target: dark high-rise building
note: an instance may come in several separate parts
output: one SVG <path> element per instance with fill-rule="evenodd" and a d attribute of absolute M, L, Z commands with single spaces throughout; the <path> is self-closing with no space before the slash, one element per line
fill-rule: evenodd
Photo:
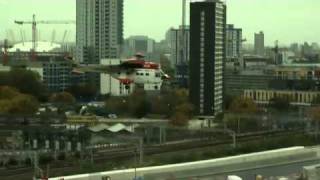
<path fill-rule="evenodd" d="M 190 83 L 189 87 L 190 93 L 190 99 L 193 104 L 198 115 L 209 116 L 214 116 L 222 111 L 223 97 L 223 79 L 224 63 L 226 56 L 226 5 L 222 2 L 218 0 L 209 0 L 202 2 L 192 2 L 190 8 L 190 62 L 189 69 Z"/>

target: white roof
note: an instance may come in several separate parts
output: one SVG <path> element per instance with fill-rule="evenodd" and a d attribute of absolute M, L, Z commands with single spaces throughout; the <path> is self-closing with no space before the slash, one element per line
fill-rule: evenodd
<path fill-rule="evenodd" d="M 243 179 L 237 176 L 228 176 L 227 180 L 241 180 Z"/>
<path fill-rule="evenodd" d="M 110 126 L 104 124 L 100 124 L 89 128 L 88 129 L 93 132 L 100 132 L 105 130 L 115 133 L 122 131 L 132 132 L 132 130 L 128 127 L 123 124 L 119 123 L 117 124 L 116 124 L 110 127 Z"/>
<path fill-rule="evenodd" d="M 126 126 L 120 123 L 117 124 L 109 128 L 108 130 L 112 132 L 119 132 L 124 130 L 130 132 L 132 131 Z"/>
<path fill-rule="evenodd" d="M 36 51 L 39 52 L 49 52 L 55 50 L 53 49 L 57 49 L 61 48 L 61 45 L 59 44 L 48 42 L 42 41 L 40 41 L 35 44 L 37 44 Z M 33 46 L 32 47 L 32 42 L 25 42 L 23 43 L 19 43 L 14 45 L 12 48 L 8 49 L 8 52 L 14 52 L 19 51 L 26 52 L 30 52 Z"/>

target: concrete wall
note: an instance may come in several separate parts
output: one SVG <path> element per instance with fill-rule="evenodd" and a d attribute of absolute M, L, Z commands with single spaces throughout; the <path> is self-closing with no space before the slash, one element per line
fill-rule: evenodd
<path fill-rule="evenodd" d="M 299 147 L 295 147 L 276 150 L 255 153 L 242 155 L 223 158 L 201 161 L 186 163 L 176 164 L 161 166 L 150 167 L 140 168 L 137 169 L 137 175 L 145 177 L 145 179 L 157 180 L 159 176 L 159 178 L 169 177 L 170 175 L 174 175 L 177 177 L 181 177 L 181 175 L 199 175 L 205 173 L 212 173 L 212 169 L 224 171 L 229 170 L 239 170 L 239 168 L 248 168 L 252 166 L 252 168 L 257 167 L 257 163 L 263 167 L 265 166 L 298 161 L 315 158 L 317 155 L 317 150 L 305 148 L 301 146 Z M 64 180 L 102 180 L 102 177 L 110 176 L 113 180 L 133 180 L 135 169 L 128 169 L 126 170 L 121 170 L 88 174 L 79 175 L 64 177 L 63 176 Z M 61 180 L 62 176 L 57 178 L 50 178 L 50 180 Z"/>

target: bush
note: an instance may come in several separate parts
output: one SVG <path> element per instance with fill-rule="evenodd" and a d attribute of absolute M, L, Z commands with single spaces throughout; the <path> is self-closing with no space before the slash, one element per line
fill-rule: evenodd
<path fill-rule="evenodd" d="M 62 161 L 66 159 L 66 157 L 65 153 L 60 153 L 57 158 L 58 160 Z"/>
<path fill-rule="evenodd" d="M 48 164 L 54 160 L 54 158 L 52 156 L 48 155 L 40 155 L 39 159 L 39 163 L 42 164 Z"/>

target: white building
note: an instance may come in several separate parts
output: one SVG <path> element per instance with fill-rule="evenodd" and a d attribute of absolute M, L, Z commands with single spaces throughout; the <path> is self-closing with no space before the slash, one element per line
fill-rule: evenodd
<path fill-rule="evenodd" d="M 79 62 L 83 63 L 92 64 L 98 64 L 100 61 L 100 59 L 109 58 L 115 58 L 119 57 L 120 51 L 120 44 L 122 43 L 123 35 L 123 0 L 77 0 L 76 7 L 77 22 L 76 43 L 76 58 Z"/>
<path fill-rule="evenodd" d="M 101 82 L 100 91 L 101 94 L 109 94 L 112 96 L 126 96 L 130 94 L 129 92 L 125 90 L 126 88 L 121 84 L 119 80 L 116 79 L 109 74 L 101 74 L 100 77 Z M 105 65 L 119 65 L 121 62 L 121 60 L 119 59 L 101 59 L 100 64 Z M 131 89 L 133 85 L 134 84 L 130 85 L 130 89 Z"/>
<path fill-rule="evenodd" d="M 135 68 L 133 72 L 126 70 L 122 70 L 117 73 L 112 75 L 108 74 L 100 74 L 101 83 L 100 90 L 101 94 L 109 94 L 112 96 L 127 96 L 131 94 L 137 88 L 143 89 L 147 92 L 152 92 L 159 93 L 163 82 L 161 73 L 159 69 L 145 68 Z M 122 59 L 102 59 L 100 63 L 104 65 L 118 65 L 122 63 Z M 126 80 L 124 79 L 129 79 L 135 81 L 131 83 L 121 83 L 121 80 Z"/>

